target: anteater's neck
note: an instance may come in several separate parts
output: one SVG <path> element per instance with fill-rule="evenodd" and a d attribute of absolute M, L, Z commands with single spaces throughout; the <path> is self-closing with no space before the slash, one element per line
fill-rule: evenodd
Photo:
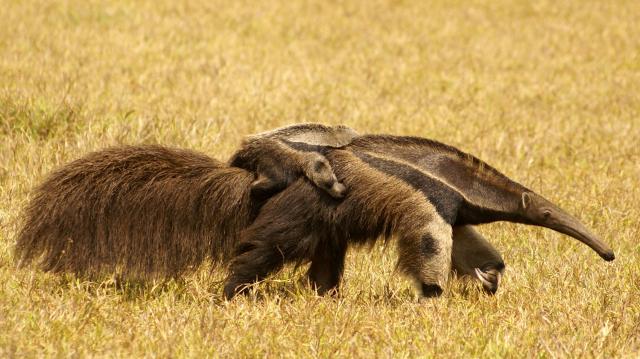
<path fill-rule="evenodd" d="M 483 199 L 482 203 L 475 202 L 472 200 L 465 200 L 462 204 L 457 216 L 456 225 L 480 224 L 498 221 L 506 221 L 520 223 L 525 223 L 526 219 L 521 215 L 519 205 L 521 197 L 510 192 L 496 193 L 492 187 L 486 188 L 491 192 L 490 196 Z M 472 199 L 475 196 L 468 196 Z"/>

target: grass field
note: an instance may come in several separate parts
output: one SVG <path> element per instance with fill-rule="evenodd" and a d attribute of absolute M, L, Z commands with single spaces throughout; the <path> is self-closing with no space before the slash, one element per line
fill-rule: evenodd
<path fill-rule="evenodd" d="M 640 352 L 640 1 L 363 1 L 55 1 L 7 0 L 0 7 L 0 321 L 0 357 L 470 357 L 638 357 Z M 549 230 L 503 223 L 487 225 L 480 229 L 502 252 L 508 267 L 500 292 L 493 298 L 454 279 L 442 299 L 419 301 L 412 284 L 394 271 L 396 258 L 393 246 L 350 251 L 341 298 L 317 297 L 301 283 L 305 268 L 289 269 L 260 285 L 255 295 L 225 303 L 221 297 L 223 271 L 204 269 L 180 282 L 115 284 L 109 278 L 94 282 L 14 267 L 12 251 L 21 213 L 32 189 L 51 169 L 95 149 L 117 144 L 156 143 L 193 148 L 224 161 L 234 150 L 243 135 L 297 122 L 344 123 L 364 133 L 410 134 L 433 138 L 469 151 L 575 214 L 614 248 L 618 259 L 608 264 L 579 242 Z"/>

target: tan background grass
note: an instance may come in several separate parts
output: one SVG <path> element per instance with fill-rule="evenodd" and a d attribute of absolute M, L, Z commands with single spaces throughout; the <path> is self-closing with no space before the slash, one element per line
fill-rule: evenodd
<path fill-rule="evenodd" d="M 0 357 L 61 356 L 180 357 L 184 356 L 385 357 L 460 356 L 635 357 L 640 351 L 640 254 L 638 225 L 640 194 L 640 1 L 264 1 L 6 1 L 0 6 L 0 352 Z M 360 131 L 418 135 L 437 139 L 475 154 L 517 180 L 552 199 L 575 214 L 613 246 L 619 258 L 609 265 L 579 243 L 547 230 L 501 223 L 481 228 L 503 253 L 509 270 L 498 296 L 486 297 L 454 280 L 443 299 L 419 302 L 410 283 L 394 272 L 394 248 L 351 251 L 348 259 L 342 298 L 317 298 L 299 282 L 304 270 L 288 270 L 259 287 L 256 296 L 225 303 L 220 300 L 222 271 L 209 276 L 206 268 L 182 282 L 116 285 L 109 281 L 93 282 L 14 268 L 12 254 L 20 209 L 29 198 L 29 191 L 48 171 L 91 150 L 122 143 L 158 143 L 196 148 L 222 160 L 229 156 L 243 135 L 295 122 L 308 121 L 349 125 Z"/>

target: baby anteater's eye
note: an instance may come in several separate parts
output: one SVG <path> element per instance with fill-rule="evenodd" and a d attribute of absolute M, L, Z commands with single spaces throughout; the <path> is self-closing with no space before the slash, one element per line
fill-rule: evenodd
<path fill-rule="evenodd" d="M 319 172 L 323 171 L 327 166 L 323 161 L 316 161 L 314 165 L 314 171 Z"/>
<path fill-rule="evenodd" d="M 331 190 L 335 182 L 336 181 L 329 180 L 325 180 L 320 183 L 320 187 L 325 189 L 326 190 Z"/>

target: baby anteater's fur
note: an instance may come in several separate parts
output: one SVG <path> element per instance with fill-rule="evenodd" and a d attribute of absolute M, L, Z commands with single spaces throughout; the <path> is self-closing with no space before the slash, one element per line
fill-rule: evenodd
<path fill-rule="evenodd" d="M 157 276 L 174 277 L 197 266 L 208 257 L 218 261 L 227 256 L 235 243 L 237 234 L 250 223 L 253 213 L 250 185 L 255 179 L 254 174 L 238 168 L 234 168 L 203 155 L 191 151 L 153 146 L 112 148 L 92 153 L 62 167 L 53 173 L 37 188 L 24 216 L 26 221 L 19 233 L 16 249 L 16 259 L 25 264 L 33 260 L 40 260 L 44 270 L 81 273 L 118 272 L 129 277 L 147 278 Z"/>
<path fill-rule="evenodd" d="M 358 135 L 356 131 L 346 126 L 328 126 L 320 124 L 308 123 L 288 126 L 246 137 L 243 141 L 240 148 L 232 157 L 229 162 L 230 166 L 239 167 L 257 173 L 259 177 L 251 184 L 252 194 L 260 198 L 266 198 L 285 188 L 292 182 L 300 177 L 305 176 L 319 188 L 335 198 L 343 198 L 346 192 L 346 187 L 338 181 L 328 160 L 321 154 L 315 151 L 300 151 L 293 145 L 302 143 L 308 145 L 322 146 L 326 148 L 337 148 L 348 144 Z"/>
<path fill-rule="evenodd" d="M 334 198 L 343 198 L 347 188 L 338 181 L 327 159 L 319 153 L 299 151 L 289 146 L 285 142 L 264 138 L 243 142 L 241 149 L 233 156 L 229 163 L 233 167 L 239 167 L 258 174 L 257 179 L 251 183 L 252 194 L 257 198 L 265 199 L 287 187 L 291 183 L 303 175 Z"/>

